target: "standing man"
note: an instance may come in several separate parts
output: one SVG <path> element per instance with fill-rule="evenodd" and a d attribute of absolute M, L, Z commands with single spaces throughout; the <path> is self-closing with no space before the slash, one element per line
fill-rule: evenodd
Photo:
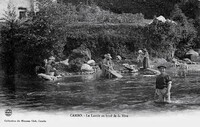
<path fill-rule="evenodd" d="M 165 72 L 166 68 L 166 66 L 162 65 L 161 65 L 157 67 L 161 74 L 157 76 L 156 81 L 156 92 L 154 92 L 158 95 L 159 99 L 159 102 L 171 102 L 170 96 L 170 92 L 172 84 L 172 80 L 170 76 Z"/>

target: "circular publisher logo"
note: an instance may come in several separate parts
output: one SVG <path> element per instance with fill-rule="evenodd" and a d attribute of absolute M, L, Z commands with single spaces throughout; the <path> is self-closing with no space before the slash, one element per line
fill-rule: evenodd
<path fill-rule="evenodd" d="M 10 109 L 6 109 L 5 112 L 6 117 L 7 116 L 11 116 L 12 114 L 12 110 Z"/>

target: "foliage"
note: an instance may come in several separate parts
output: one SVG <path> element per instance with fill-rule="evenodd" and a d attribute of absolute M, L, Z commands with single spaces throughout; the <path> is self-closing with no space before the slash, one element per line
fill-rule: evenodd
<path fill-rule="evenodd" d="M 143 39 L 144 38 L 143 33 L 143 26 L 132 25 L 126 24 L 114 24 L 116 25 L 110 24 L 89 24 L 85 23 L 83 24 L 79 24 L 66 26 L 66 32 L 67 39 L 65 49 L 65 55 L 67 55 L 71 54 L 72 50 L 77 47 L 78 47 L 82 44 L 83 44 L 90 50 L 92 55 L 92 59 L 97 59 L 107 53 L 111 53 L 112 56 L 120 55 L 124 57 L 131 51 L 135 51 L 141 48 Z"/>
<path fill-rule="evenodd" d="M 195 30 L 191 24 L 177 7 L 172 14 L 172 19 L 176 21 L 176 25 L 170 22 L 166 23 L 155 21 L 150 25 L 146 25 L 142 24 L 144 17 L 142 14 L 125 14 L 127 13 L 118 14 L 103 10 L 95 5 L 88 6 L 84 5 L 75 6 L 71 4 L 66 5 L 43 1 L 39 4 L 40 11 L 36 13 L 30 13 L 28 18 L 25 20 L 14 20 L 13 22 L 9 19 L 6 26 L 1 30 L 2 40 L 2 46 L 4 50 L 1 57 L 5 64 L 4 65 L 8 64 L 12 69 L 6 69 L 9 70 L 15 70 L 21 73 L 28 73 L 33 72 L 34 67 L 39 64 L 42 63 L 43 59 L 47 58 L 52 55 L 59 59 L 66 57 L 70 57 L 70 65 L 69 69 L 73 71 L 79 71 L 81 65 L 88 60 L 91 59 L 98 61 L 101 56 L 109 52 L 114 57 L 117 55 L 127 58 L 131 54 L 142 48 L 147 48 L 151 56 L 167 58 L 173 56 L 173 52 L 177 49 L 180 51 L 184 51 L 179 47 L 186 49 L 194 46 L 193 40 L 196 36 Z M 176 52 L 177 56 L 182 56 L 182 53 Z"/>
<path fill-rule="evenodd" d="M 150 25 L 148 26 L 146 31 L 148 32 L 146 34 L 147 38 L 146 47 L 147 47 L 151 48 L 149 49 L 152 55 L 153 56 L 162 57 L 166 59 L 171 59 L 169 58 L 174 57 L 174 52 L 176 57 L 183 58 L 185 54 L 189 49 L 194 47 L 194 40 L 196 36 L 196 31 L 194 27 L 191 23 L 188 22 L 187 18 L 182 12 L 180 8 L 176 5 L 174 9 L 171 14 L 171 20 L 172 21 L 168 20 L 164 23 L 160 21 L 156 20 Z"/>
<path fill-rule="evenodd" d="M 139 14 L 124 13 L 120 14 L 116 14 L 112 12 L 103 10 L 100 7 L 93 4 L 94 5 L 89 6 L 82 4 L 76 7 L 78 18 L 78 22 L 85 22 L 102 23 L 130 23 L 141 22 L 144 18 L 144 17 L 141 13 Z M 68 6 L 70 5 L 69 3 Z"/>
<path fill-rule="evenodd" d="M 135 14 L 136 13 L 140 13 L 144 14 L 145 18 L 153 18 L 154 15 L 158 15 L 156 16 L 162 15 L 166 17 L 168 17 L 170 16 L 170 12 L 173 10 L 173 6 L 178 3 L 182 1 L 180 0 L 125 0 L 127 1 L 119 0 L 62 0 L 66 3 L 70 3 L 78 5 L 79 4 L 80 6 L 80 2 L 87 5 L 87 3 L 94 3 L 99 6 L 105 10 L 109 10 L 115 13 L 121 14 L 124 13 L 131 13 Z"/>
<path fill-rule="evenodd" d="M 191 48 L 195 47 L 195 43 L 194 39 L 196 38 L 197 34 L 196 29 L 195 29 L 193 24 L 189 22 L 187 18 L 178 6 L 179 5 L 175 5 L 174 9 L 171 14 L 171 16 L 172 20 L 173 20 L 178 23 L 175 29 L 174 30 L 176 34 L 175 35 L 177 38 L 179 42 L 178 44 L 177 42 L 176 48 L 177 46 L 176 56 L 180 57 L 180 58 L 184 57 L 185 53 Z"/>
<path fill-rule="evenodd" d="M 197 36 L 195 40 L 194 39 L 195 43 L 195 48 L 200 49 L 200 20 L 197 20 L 195 23 L 195 27 L 197 31 Z"/>
<path fill-rule="evenodd" d="M 15 36 L 17 32 L 18 24 L 19 23 L 15 20 L 16 18 L 16 14 L 14 10 L 14 8 L 12 8 L 9 6 L 8 5 L 8 9 L 5 13 L 5 17 L 6 23 L 1 25 L 1 45 L 0 43 L 1 48 L 1 52 L 0 56 L 1 62 L 3 69 L 7 75 L 12 75 L 14 74 L 16 70 L 15 69 L 16 56 L 15 51 Z M 7 26 L 9 27 L 6 27 Z M 13 39 L 10 39 L 11 38 Z"/>
<path fill-rule="evenodd" d="M 154 57 L 158 57 L 162 58 L 169 59 L 174 56 L 172 54 L 176 47 L 175 44 L 176 43 L 175 41 L 176 37 L 174 32 L 173 29 L 175 26 L 175 24 L 168 22 L 164 23 L 160 21 L 156 20 L 154 20 L 154 22 L 147 27 L 146 28 L 146 34 L 145 32 L 147 39 L 145 44 L 144 44 L 150 52 L 151 56 Z"/>
<path fill-rule="evenodd" d="M 34 73 L 34 67 L 39 64 L 42 63 L 43 59 L 48 57 L 51 55 L 62 56 L 62 41 L 58 40 L 59 35 L 58 37 L 59 32 L 58 31 L 55 35 L 55 28 L 56 26 L 52 24 L 54 23 L 52 19 L 46 16 L 46 11 L 49 12 L 50 10 L 43 10 L 41 9 L 40 13 L 35 14 L 31 13 L 30 17 L 23 21 L 24 20 L 15 20 L 18 18 L 14 18 L 14 20 L 12 20 L 8 18 L 7 23 L 1 32 L 2 32 L 2 43 L 3 41 L 2 47 L 4 50 L 2 54 L 3 54 L 1 58 L 6 62 L 3 63 L 8 64 L 6 63 L 12 64 L 12 69 L 13 67 L 16 72 L 25 73 Z M 50 11 L 55 12 L 53 16 L 57 16 L 55 9 Z M 16 61 L 13 61 L 8 59 L 12 59 Z M 7 15 L 7 18 L 11 16 Z M 6 67 L 10 67 L 7 64 Z M 45 9 L 44 5 L 42 8 Z M 8 71 L 9 69 L 4 68 Z M 13 14 L 11 13 L 13 12 L 9 13 L 8 14 Z M 52 6 L 53 8 L 53 3 Z M 54 18 L 56 17 L 51 17 Z"/>

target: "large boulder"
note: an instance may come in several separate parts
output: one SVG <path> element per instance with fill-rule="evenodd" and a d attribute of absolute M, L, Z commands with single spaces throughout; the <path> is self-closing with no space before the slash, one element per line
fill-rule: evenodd
<path fill-rule="evenodd" d="M 187 57 L 188 55 L 192 62 L 193 61 L 197 61 L 197 60 L 199 57 L 199 53 L 195 51 L 192 49 L 190 49 L 186 54 Z"/>
<path fill-rule="evenodd" d="M 172 67 L 174 63 L 169 62 L 168 63 L 166 59 L 162 58 L 157 58 L 152 61 L 153 67 L 151 68 L 156 69 L 157 69 L 158 66 L 163 65 L 164 65 L 168 68 Z"/>
<path fill-rule="evenodd" d="M 68 66 L 69 64 L 69 59 L 67 59 L 59 62 L 62 64 Z"/>
<path fill-rule="evenodd" d="M 118 60 L 122 60 L 122 57 L 119 55 L 117 55 L 116 58 Z"/>
<path fill-rule="evenodd" d="M 157 17 L 153 20 L 149 22 L 149 24 L 153 23 L 155 20 L 155 19 L 164 23 L 169 22 L 167 23 L 172 23 L 177 25 L 178 24 L 174 21 L 169 19 L 167 19 L 161 15 L 158 17 Z"/>
<path fill-rule="evenodd" d="M 81 71 L 93 71 L 93 69 L 90 65 L 86 64 L 82 64 L 81 69 Z"/>
<path fill-rule="evenodd" d="M 163 58 L 155 58 L 152 62 L 153 64 L 158 65 L 162 64 L 167 63 L 167 60 Z"/>
<path fill-rule="evenodd" d="M 186 54 L 186 55 L 190 55 L 199 56 L 199 53 L 195 51 L 192 49 L 190 49 Z"/>
<path fill-rule="evenodd" d="M 164 19 L 166 18 L 164 17 L 162 15 L 156 18 L 156 19 L 164 23 L 168 20 Z"/>
<path fill-rule="evenodd" d="M 96 64 L 94 60 L 89 60 L 87 63 L 88 65 L 95 66 L 95 64 Z"/>
<path fill-rule="evenodd" d="M 82 64 L 83 64 L 90 60 L 91 58 L 91 53 L 89 49 L 83 45 L 82 45 L 76 49 L 73 50 L 69 57 L 69 66 L 70 70 L 76 72 L 81 70 Z"/>
<path fill-rule="evenodd" d="M 83 45 L 81 45 L 81 46 L 73 50 L 69 57 L 69 62 L 74 59 L 79 58 L 84 58 L 86 61 L 91 60 L 91 52 L 88 48 Z"/>

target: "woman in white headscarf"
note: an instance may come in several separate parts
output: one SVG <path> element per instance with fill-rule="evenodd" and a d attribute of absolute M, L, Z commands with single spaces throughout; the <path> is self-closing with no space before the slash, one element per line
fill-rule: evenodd
<path fill-rule="evenodd" d="M 109 53 L 104 55 L 105 58 L 103 60 L 102 64 L 103 64 L 102 68 L 103 72 L 104 75 L 110 77 L 111 76 L 109 72 L 107 71 L 111 70 L 115 70 L 113 69 L 114 63 L 112 62 L 112 58 L 110 54 Z"/>
<path fill-rule="evenodd" d="M 138 51 L 138 55 L 137 59 L 138 65 L 137 64 L 138 68 L 141 68 L 143 66 L 143 62 L 144 54 L 142 50 L 140 50 Z"/>

